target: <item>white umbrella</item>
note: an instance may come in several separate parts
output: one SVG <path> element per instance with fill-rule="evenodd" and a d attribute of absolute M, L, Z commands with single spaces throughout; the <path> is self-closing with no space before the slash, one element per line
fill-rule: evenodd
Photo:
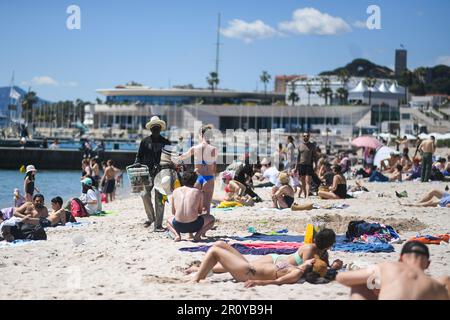
<path fill-rule="evenodd" d="M 378 150 L 374 158 L 374 165 L 378 167 L 380 167 L 382 161 L 389 159 L 392 152 L 395 152 L 395 150 L 385 146 L 384 146 L 379 149 Z"/>

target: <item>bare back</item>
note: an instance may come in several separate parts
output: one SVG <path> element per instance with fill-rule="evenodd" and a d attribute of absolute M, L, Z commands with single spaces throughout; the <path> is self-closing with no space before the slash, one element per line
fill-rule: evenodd
<path fill-rule="evenodd" d="M 215 175 L 216 171 L 217 148 L 210 145 L 206 143 L 202 143 L 197 145 L 192 148 L 192 152 L 194 157 L 195 168 L 197 169 L 198 174 L 206 176 L 209 175 Z"/>
<path fill-rule="evenodd" d="M 174 190 L 173 195 L 172 211 L 175 216 L 175 218 L 178 222 L 187 223 L 195 221 L 202 212 L 203 204 L 203 192 L 195 188 L 191 188 L 183 186 Z"/>
<path fill-rule="evenodd" d="M 435 151 L 435 143 L 430 139 L 429 139 L 422 142 L 419 148 L 419 150 L 425 153 L 434 153 Z"/>
<path fill-rule="evenodd" d="M 105 169 L 105 173 L 104 173 L 107 180 L 111 180 L 115 179 L 116 171 L 114 167 L 113 166 L 109 166 Z"/>
<path fill-rule="evenodd" d="M 393 262 L 389 263 L 384 263 L 379 265 L 381 276 L 381 287 L 379 295 L 379 300 L 445 300 L 449 299 L 447 291 L 443 285 L 425 274 L 421 269 L 409 266 L 404 263 L 398 262 Z"/>

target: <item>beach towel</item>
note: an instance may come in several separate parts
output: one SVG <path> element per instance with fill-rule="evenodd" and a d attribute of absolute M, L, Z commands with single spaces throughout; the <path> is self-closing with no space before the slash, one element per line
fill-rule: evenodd
<path fill-rule="evenodd" d="M 240 203 L 235 201 L 223 201 L 216 207 L 220 209 L 222 208 L 239 207 L 240 207 L 244 205 Z"/>
<path fill-rule="evenodd" d="M 391 244 L 385 243 L 373 243 L 369 244 L 361 243 L 337 243 L 333 246 L 332 251 L 357 252 L 367 252 L 371 253 L 384 252 L 394 252 L 394 248 Z"/>
<path fill-rule="evenodd" d="M 20 246 L 28 244 L 35 242 L 36 241 L 28 240 L 15 240 L 12 242 L 0 241 L 0 248 L 3 248 L 15 246 Z"/>
<path fill-rule="evenodd" d="M 410 239 L 409 241 L 416 241 L 420 242 L 424 244 L 438 244 L 438 245 L 442 242 L 450 243 L 449 242 L 450 238 L 450 234 L 446 234 L 442 235 L 438 235 L 434 236 L 428 235 L 417 235 L 417 236 Z"/>
<path fill-rule="evenodd" d="M 90 216 L 94 216 L 101 217 L 109 215 L 113 215 L 117 213 L 113 211 L 99 211 L 91 214 L 90 215 Z"/>
<path fill-rule="evenodd" d="M 277 234 L 273 235 L 258 233 L 252 233 L 254 234 L 244 237 L 232 237 L 230 238 L 239 241 L 259 241 L 272 242 L 270 241 L 276 242 L 281 241 L 288 242 L 292 242 L 303 243 L 305 238 L 304 235 L 299 235 Z M 341 243 L 339 242 L 344 242 L 346 239 L 345 235 L 336 235 L 336 242 Z"/>
<path fill-rule="evenodd" d="M 302 244 L 300 243 L 239 243 L 235 243 L 230 245 L 237 250 L 242 254 L 247 255 L 265 255 L 274 253 L 279 254 L 291 254 L 295 253 Z M 213 246 L 204 246 L 188 247 L 179 249 L 180 251 L 195 252 L 206 252 Z"/>

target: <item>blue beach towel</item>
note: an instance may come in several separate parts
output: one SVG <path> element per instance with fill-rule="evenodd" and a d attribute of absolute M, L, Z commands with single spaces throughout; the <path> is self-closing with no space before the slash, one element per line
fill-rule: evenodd
<path fill-rule="evenodd" d="M 367 252 L 371 253 L 386 252 L 393 252 L 395 251 L 393 246 L 387 243 L 374 243 L 370 244 L 362 243 L 337 243 L 333 246 L 332 251 L 358 252 Z"/>

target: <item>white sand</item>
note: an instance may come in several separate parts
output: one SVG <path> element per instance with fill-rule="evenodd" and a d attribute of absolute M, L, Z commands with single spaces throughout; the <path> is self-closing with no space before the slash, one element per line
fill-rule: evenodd
<path fill-rule="evenodd" d="M 179 270 L 195 260 L 201 260 L 204 254 L 181 252 L 178 248 L 197 245 L 186 241 L 175 243 L 164 233 L 154 233 L 143 227 L 145 216 L 142 201 L 134 195 L 127 199 L 119 200 L 104 207 L 118 214 L 102 217 L 93 217 L 79 220 L 92 222 L 90 224 L 74 228 L 60 227 L 48 230 L 48 240 L 11 247 L 0 247 L 0 299 L 301 299 L 347 299 L 349 290 L 335 283 L 320 285 L 303 284 L 259 287 L 247 289 L 240 283 L 235 283 L 229 274 L 211 276 L 203 283 L 195 285 L 183 283 L 189 278 Z M 237 235 L 245 236 L 247 227 L 252 226 L 262 232 L 288 228 L 291 234 L 303 233 L 307 222 L 314 221 L 325 221 L 327 226 L 344 233 L 350 220 L 363 219 L 390 224 L 399 230 L 404 240 L 420 232 L 427 234 L 442 234 L 450 231 L 450 220 L 449 209 L 433 208 L 422 209 L 400 207 L 393 191 L 408 190 L 409 198 L 403 201 L 414 201 L 431 188 L 445 189 L 445 183 L 406 183 L 366 184 L 372 192 L 361 195 L 356 199 L 341 201 L 350 204 L 349 208 L 342 210 L 315 210 L 307 212 L 279 212 L 258 210 L 258 208 L 271 206 L 269 200 L 252 208 L 239 208 L 229 212 L 213 212 L 218 220 L 217 229 L 208 233 L 210 237 L 223 237 Z M 398 259 L 401 245 L 396 244 L 394 253 L 358 253 L 330 252 L 330 260 L 340 258 L 346 263 L 353 261 L 364 263 L 375 263 Z M 432 263 L 428 272 L 432 276 L 450 275 L 450 245 L 430 245 Z M 73 241 L 80 237 L 85 238 L 85 243 L 77 246 Z M 268 200 L 268 190 L 258 192 Z M 315 203 L 330 203 L 312 198 Z M 388 196 L 381 198 L 376 195 L 382 192 Z M 166 218 L 170 211 L 166 206 Z"/>

